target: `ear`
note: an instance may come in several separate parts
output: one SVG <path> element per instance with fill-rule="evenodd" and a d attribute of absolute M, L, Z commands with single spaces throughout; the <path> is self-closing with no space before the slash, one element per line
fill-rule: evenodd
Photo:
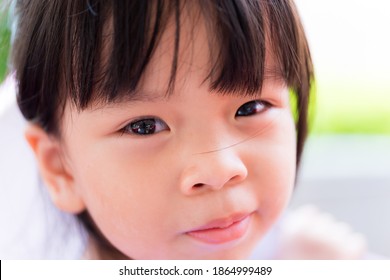
<path fill-rule="evenodd" d="M 85 205 L 75 185 L 73 176 L 65 162 L 61 145 L 57 137 L 49 135 L 40 127 L 33 124 L 29 124 L 26 129 L 25 136 L 35 155 L 43 179 L 49 191 L 50 196 L 54 204 L 61 210 L 72 213 L 80 213 L 85 209 Z"/>

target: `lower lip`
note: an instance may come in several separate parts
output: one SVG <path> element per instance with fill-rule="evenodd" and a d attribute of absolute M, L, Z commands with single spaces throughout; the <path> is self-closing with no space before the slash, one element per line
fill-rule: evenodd
<path fill-rule="evenodd" d="M 213 228 L 188 232 L 187 233 L 188 235 L 197 240 L 205 243 L 212 244 L 221 244 L 225 243 L 239 239 L 244 236 L 248 229 L 250 221 L 250 214 L 242 220 L 236 222 L 225 228 Z"/>

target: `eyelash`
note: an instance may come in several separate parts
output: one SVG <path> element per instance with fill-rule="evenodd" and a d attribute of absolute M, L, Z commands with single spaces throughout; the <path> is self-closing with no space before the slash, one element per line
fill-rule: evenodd
<path fill-rule="evenodd" d="M 141 136 L 149 136 L 160 132 L 164 130 L 169 130 L 168 125 L 162 120 L 158 118 L 154 117 L 144 117 L 133 121 L 125 126 L 119 131 L 123 134 L 131 134 Z M 260 100 L 254 100 L 246 103 L 240 106 L 237 110 L 235 117 L 247 117 L 261 113 L 273 106 L 268 102 Z M 257 105 L 254 108 L 249 106 Z M 158 130 L 156 133 L 156 129 Z M 138 133 L 136 132 L 138 129 Z"/>

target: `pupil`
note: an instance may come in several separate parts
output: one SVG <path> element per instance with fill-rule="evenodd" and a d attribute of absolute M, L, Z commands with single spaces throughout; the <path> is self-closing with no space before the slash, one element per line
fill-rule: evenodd
<path fill-rule="evenodd" d="M 244 113 L 249 114 L 254 113 L 256 111 L 256 107 L 254 103 L 255 102 L 251 102 L 247 104 L 245 104 L 243 110 L 244 108 Z"/>
<path fill-rule="evenodd" d="M 149 119 L 145 120 L 141 120 L 134 123 L 131 126 L 132 131 L 137 134 L 151 134 L 155 132 L 156 124 L 155 126 L 155 121 L 152 119 Z"/>

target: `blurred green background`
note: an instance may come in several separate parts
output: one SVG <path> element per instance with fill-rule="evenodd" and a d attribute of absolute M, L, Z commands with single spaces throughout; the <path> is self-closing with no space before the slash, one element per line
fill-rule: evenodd
<path fill-rule="evenodd" d="M 299 12 L 307 35 L 315 66 L 317 93 L 312 130 L 314 135 L 335 134 L 390 135 L 390 38 L 388 30 L 390 23 L 390 1 L 384 0 L 374 0 L 370 1 L 360 0 L 329 0 L 325 1 L 295 0 Z"/>
<path fill-rule="evenodd" d="M 4 1 L 0 0 L 0 80 L 1 82 L 4 78 L 6 74 L 7 68 L 7 57 L 8 57 L 11 32 L 8 23 L 8 15 L 6 10 L 4 6 L 3 7 L 3 2 Z"/>
<path fill-rule="evenodd" d="M 377 38 L 375 36 L 376 25 L 381 26 L 389 22 L 375 22 L 380 16 L 377 10 L 371 10 L 372 17 L 364 22 L 360 21 L 361 16 L 370 17 L 370 7 L 360 6 L 364 2 L 359 3 L 361 10 L 355 10 L 355 14 L 350 13 L 347 21 L 344 16 L 345 12 L 339 4 L 343 2 L 321 1 L 326 3 L 315 1 L 297 0 L 296 3 L 301 14 L 311 47 L 316 71 L 316 95 L 312 119 L 312 133 L 317 135 L 326 134 L 379 134 L 390 135 L 390 59 L 381 56 L 381 50 L 387 57 L 390 45 L 388 41 L 382 43 L 383 37 L 380 33 Z M 4 7 L 0 8 L 0 81 L 4 79 L 7 69 L 7 59 L 11 34 L 8 17 Z M 367 27 L 367 22 L 371 22 L 372 27 Z M 373 45 L 370 40 L 379 41 Z M 379 6 L 379 12 L 384 8 Z"/>

